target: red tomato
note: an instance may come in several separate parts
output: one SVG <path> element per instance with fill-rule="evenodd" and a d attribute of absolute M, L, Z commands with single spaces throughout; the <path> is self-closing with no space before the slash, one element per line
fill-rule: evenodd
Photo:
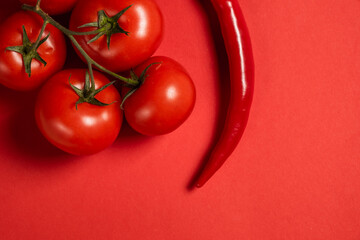
<path fill-rule="evenodd" d="M 146 73 L 147 76 L 144 82 L 124 103 L 124 112 L 126 120 L 133 129 L 142 134 L 151 136 L 165 134 L 173 131 L 181 125 L 189 116 L 193 109 L 195 102 L 196 94 L 194 85 L 189 75 L 181 65 L 172 59 L 165 57 L 153 57 L 134 69 L 137 76 L 140 76 L 143 70 L 152 63 L 159 63 L 151 66 Z"/>
<path fill-rule="evenodd" d="M 123 0 L 119 1 L 109 0 L 80 0 L 72 12 L 70 23 L 70 29 L 76 31 L 86 31 L 95 30 L 95 27 L 78 28 L 78 27 L 91 22 L 97 22 L 98 18 L 98 11 L 103 10 L 110 17 L 114 16 L 122 10 L 131 5 L 133 5 L 116 21 L 123 30 L 129 32 L 127 37 L 124 33 L 116 33 L 111 36 L 110 47 L 108 50 L 106 34 L 90 44 L 86 43 L 96 35 L 78 36 L 76 38 L 89 56 L 101 65 L 114 72 L 119 72 L 130 69 L 144 61 L 153 54 L 160 44 L 162 38 L 163 26 L 162 15 L 156 3 L 152 0 Z"/>
<path fill-rule="evenodd" d="M 50 15 L 54 15 L 61 14 L 65 13 L 71 10 L 75 5 L 78 0 L 42 0 L 40 4 L 40 8 Z M 22 3 L 30 5 L 35 6 L 37 2 L 37 0 L 20 0 Z"/>
<path fill-rule="evenodd" d="M 62 150 L 75 155 L 81 155 L 92 154 L 100 151 L 111 145 L 116 139 L 119 133 L 122 122 L 122 112 L 119 106 L 121 99 L 120 95 L 114 86 L 110 86 L 96 95 L 95 98 L 101 102 L 111 104 L 107 106 L 98 106 L 87 103 L 82 103 L 77 106 L 77 111 L 75 103 L 79 100 L 78 96 L 69 84 L 69 76 L 71 84 L 80 89 L 84 88 L 85 77 L 86 69 L 72 69 L 62 71 L 53 76 L 50 80 L 46 82 L 40 91 L 36 102 L 35 111 L 35 116 L 38 127 L 45 137 L 53 144 Z M 100 73 L 94 71 L 95 87 L 97 89 L 109 83 L 108 79 Z"/>
<path fill-rule="evenodd" d="M 45 38 L 50 32 L 50 37 L 38 48 L 37 52 L 48 64 L 45 66 L 37 60 L 33 59 L 31 63 L 31 78 L 25 71 L 24 62 L 21 54 L 15 51 L 5 50 L 7 47 L 23 45 L 23 31 L 22 26 L 25 26 L 26 31 L 30 41 L 34 43 L 38 37 L 43 23 L 42 18 L 31 12 L 19 11 L 8 18 L 0 25 L 0 83 L 10 88 L 17 90 L 32 90 L 36 88 L 51 76 L 62 68 L 65 62 L 66 56 L 66 47 L 65 40 L 62 33 L 57 29 L 49 24 L 47 25 L 44 33 L 41 38 Z"/>

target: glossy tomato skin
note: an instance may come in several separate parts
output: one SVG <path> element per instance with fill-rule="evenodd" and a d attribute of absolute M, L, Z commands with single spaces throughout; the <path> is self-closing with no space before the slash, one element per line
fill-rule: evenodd
<path fill-rule="evenodd" d="M 64 151 L 76 155 L 85 155 L 97 153 L 111 145 L 116 139 L 119 133 L 123 117 L 120 107 L 121 99 L 120 95 L 115 87 L 111 86 L 96 95 L 96 99 L 105 103 L 114 103 L 107 106 L 97 106 L 87 103 L 83 103 L 79 104 L 76 111 L 75 104 L 79 98 L 70 86 L 69 81 L 79 89 L 83 89 L 86 69 L 71 69 L 59 72 L 46 82 L 40 91 L 36 102 L 35 111 L 35 116 L 38 127 L 44 136 L 54 145 Z M 110 82 L 105 76 L 98 72 L 94 71 L 95 84 L 97 89 Z"/>
<path fill-rule="evenodd" d="M 167 57 L 158 56 L 160 57 L 153 57 L 146 61 L 134 69 L 138 77 L 144 69 L 151 63 L 160 63 L 151 66 L 146 73 L 147 76 L 144 82 L 137 91 L 126 100 L 123 107 L 126 120 L 133 129 L 142 134 L 150 136 L 166 134 L 171 132 L 178 128 L 190 115 L 194 107 L 196 96 L 195 86 L 189 75 L 183 67 L 175 61 Z"/>
<path fill-rule="evenodd" d="M 119 72 L 127 70 L 139 64 L 144 61 L 152 55 L 161 43 L 163 30 L 163 20 L 162 15 L 155 1 L 151 0 L 123 0 L 119 1 L 109 0 L 80 0 L 74 9 L 71 16 L 70 23 L 70 29 L 76 31 L 86 31 L 95 30 L 96 28 L 86 27 L 88 28 L 77 28 L 81 25 L 92 22 L 97 22 L 98 17 L 97 12 L 101 10 L 105 10 L 106 14 L 111 17 L 115 15 L 128 6 L 132 5 L 120 18 L 118 22 L 120 27 L 129 32 L 128 36 L 122 33 L 113 34 L 111 38 L 110 49 L 108 51 L 106 35 L 89 44 L 86 43 L 94 37 L 94 35 L 86 36 L 77 36 L 76 38 L 84 49 L 93 59 L 106 68 L 114 72 Z M 82 57 L 76 49 L 80 57 Z"/>
<path fill-rule="evenodd" d="M 42 37 L 43 38 L 47 36 L 50 32 L 50 36 L 38 49 L 38 53 L 48 64 L 45 66 L 37 60 L 33 59 L 31 65 L 31 78 L 25 71 L 23 60 L 21 54 L 13 51 L 6 51 L 6 47 L 22 45 L 23 32 L 22 27 L 24 25 L 28 36 L 31 42 L 34 43 L 39 35 L 43 22 L 42 18 L 31 12 L 20 11 L 12 15 L 3 22 L 0 27 L 0 83 L 11 89 L 25 91 L 34 89 L 38 87 L 46 80 L 63 67 L 66 57 L 66 46 L 64 37 L 62 33 L 52 25 L 48 24 Z"/>
<path fill-rule="evenodd" d="M 56 15 L 65 13 L 70 11 L 75 5 L 78 0 L 42 0 L 40 4 L 40 8 L 50 15 Z M 35 6 L 37 2 L 37 0 L 20 0 L 22 3 L 30 5 Z"/>

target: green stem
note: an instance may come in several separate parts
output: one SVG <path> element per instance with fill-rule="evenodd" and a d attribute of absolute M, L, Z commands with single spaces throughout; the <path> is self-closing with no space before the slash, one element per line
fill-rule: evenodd
<path fill-rule="evenodd" d="M 50 16 L 41 9 L 35 9 L 37 8 L 32 6 L 25 4 L 21 6 L 23 10 L 32 11 L 36 13 L 49 23 L 57 28 L 61 31 L 66 35 L 91 35 L 96 34 L 102 31 L 103 30 L 102 28 L 91 31 L 84 32 L 80 32 L 72 31 L 64 27 L 56 21 Z"/>
<path fill-rule="evenodd" d="M 35 8 L 37 10 L 41 9 L 40 8 L 41 0 L 37 0 L 37 2 Z"/>
<path fill-rule="evenodd" d="M 92 92 L 95 92 L 95 82 L 93 73 L 92 64 L 93 63 L 88 62 L 88 68 L 90 76 L 91 84 L 90 89 L 91 87 Z"/>
<path fill-rule="evenodd" d="M 87 62 L 89 67 L 90 66 L 94 65 L 95 66 L 102 71 L 126 83 L 130 85 L 135 86 L 139 85 L 139 82 L 133 79 L 124 77 L 113 72 L 109 70 L 102 66 L 91 58 L 80 45 L 75 38 L 74 35 L 89 35 L 96 34 L 102 31 L 104 29 L 98 29 L 93 31 L 85 32 L 78 32 L 72 31 L 64 27 L 52 18 L 47 14 L 38 6 L 40 2 L 41 1 L 38 1 L 36 7 L 24 4 L 22 7 L 22 9 L 34 12 L 38 14 L 44 21 L 52 25 L 58 29 L 62 32 L 68 37 L 83 56 Z"/>
<path fill-rule="evenodd" d="M 46 26 L 48 23 L 48 21 L 46 20 L 44 20 L 43 24 L 37 39 L 33 46 L 32 45 L 32 49 L 36 50 L 38 47 L 40 43 L 41 39 L 42 36 L 45 30 Z"/>
<path fill-rule="evenodd" d="M 134 81 L 134 80 L 130 78 L 126 78 L 111 71 L 102 66 L 92 59 L 85 51 L 80 45 L 74 37 L 75 36 L 69 35 L 68 36 L 69 38 L 72 42 L 78 49 L 83 56 L 89 64 L 90 63 L 95 66 L 102 71 L 114 77 L 127 83 L 128 84 L 135 86 L 136 86 L 140 83 L 138 81 Z"/>

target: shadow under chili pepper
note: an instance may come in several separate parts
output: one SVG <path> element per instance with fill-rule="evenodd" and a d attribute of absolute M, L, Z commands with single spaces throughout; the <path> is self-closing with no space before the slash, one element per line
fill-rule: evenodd
<path fill-rule="evenodd" d="M 192 191 L 195 187 L 196 181 L 201 173 L 201 171 L 205 166 L 210 156 L 212 150 L 216 144 L 217 141 L 220 137 L 226 118 L 227 109 L 222 106 L 227 106 L 229 101 L 228 94 L 230 90 L 230 82 L 229 67 L 227 55 L 223 40 L 220 26 L 217 15 L 210 1 L 208 0 L 194 0 L 194 3 L 199 4 L 203 8 L 206 13 L 208 21 L 208 25 L 207 27 L 209 30 L 214 43 L 215 51 L 218 63 L 218 73 L 217 80 L 218 78 L 219 101 L 218 107 L 215 112 L 216 112 L 216 122 L 213 136 L 211 142 L 205 155 L 196 170 L 190 181 L 187 186 L 187 190 Z"/>

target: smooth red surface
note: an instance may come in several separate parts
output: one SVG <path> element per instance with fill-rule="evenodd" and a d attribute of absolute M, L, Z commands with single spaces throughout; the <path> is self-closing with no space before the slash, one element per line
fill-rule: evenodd
<path fill-rule="evenodd" d="M 0 27 L 0 84 L 4 85 L 12 89 L 24 91 L 34 90 L 55 73 L 63 68 L 66 58 L 66 46 L 64 37 L 61 31 L 50 25 L 47 26 L 42 36 L 42 39 L 49 35 L 50 35 L 46 41 L 37 48 L 37 52 L 42 59 L 46 62 L 46 68 L 40 61 L 33 59 L 31 63 L 31 78 L 25 71 L 22 54 L 14 51 L 9 51 L 5 49 L 10 46 L 23 46 L 23 27 L 24 27 L 30 42 L 35 43 L 40 33 L 43 23 L 43 19 L 34 13 L 19 10 L 4 21 L 2 23 Z"/>
<path fill-rule="evenodd" d="M 192 112 L 196 101 L 196 92 L 194 84 L 191 78 L 185 69 L 176 61 L 168 57 L 160 56 L 156 56 L 149 59 L 134 69 L 135 74 L 140 77 L 139 81 L 143 81 L 141 87 L 127 98 L 123 105 L 124 115 L 129 126 L 136 131 L 144 135 L 151 136 L 163 135 L 172 132 L 182 125 L 188 118 Z M 125 100 L 126 95 L 131 89 L 127 88 L 122 90 L 122 95 Z M 145 79 L 140 79 L 144 73 Z"/>
<path fill-rule="evenodd" d="M 111 148 L 91 157 L 73 157 L 59 151 L 46 141 L 37 130 L 33 116 L 35 93 L 22 94 L 0 87 L 0 233 L 1 239 L 126 239 L 224 239 L 228 240 L 247 239 L 301 239 L 360 240 L 360 83 L 360 30 L 360 1 L 310 0 L 286 0 L 240 1 L 251 34 L 256 67 L 255 95 L 247 129 L 239 146 L 217 174 L 203 188 L 190 191 L 186 188 L 219 133 L 218 125 L 224 118 L 224 111 L 220 106 L 226 101 L 227 61 L 215 14 L 205 1 L 188 0 L 158 1 L 164 15 L 165 26 L 164 40 L 156 55 L 169 55 L 184 65 L 191 75 L 198 90 L 197 100 L 193 113 L 183 126 L 169 135 L 157 137 L 143 137 L 124 127 L 119 138 Z M 1 18 L 9 12 L 10 6 L 1 8 Z M 76 65 L 75 55 L 71 55 L 69 65 Z"/>
<path fill-rule="evenodd" d="M 102 103 L 110 105 L 101 107 L 87 102 L 76 104 L 80 99 L 79 95 L 70 87 L 70 83 L 78 89 L 85 89 L 86 68 L 81 69 L 69 69 L 59 72 L 53 76 L 45 83 L 39 92 L 36 101 L 34 112 L 37 125 L 42 134 L 54 145 L 60 149 L 71 154 L 78 155 L 88 155 L 97 153 L 112 145 L 117 138 L 121 128 L 123 117 L 123 113 L 117 103 L 121 102 L 121 98 L 119 93 L 113 85 L 107 87 L 100 92 L 96 94 L 94 98 Z M 93 91 L 86 92 L 88 95 L 105 86 L 111 82 L 102 74 L 93 70 L 94 84 L 88 79 L 90 88 L 94 86 Z"/>
<path fill-rule="evenodd" d="M 114 72 L 119 72 L 128 70 L 143 62 L 153 54 L 157 49 L 161 42 L 163 34 L 163 18 L 160 10 L 155 0 L 123 0 L 119 1 L 107 0 L 79 0 L 71 15 L 70 25 L 70 29 L 74 31 L 80 31 L 84 32 L 94 30 L 94 27 L 78 28 L 80 26 L 98 21 L 98 12 L 104 10 L 106 15 L 111 18 L 131 5 L 126 11 L 118 20 L 119 27 L 128 32 L 128 37 L 124 34 L 112 34 L 110 41 L 110 51 L 107 44 L 107 38 L 106 34 L 95 41 L 88 44 L 96 35 L 76 36 L 77 41 L 84 49 L 87 54 L 101 65 Z"/>

